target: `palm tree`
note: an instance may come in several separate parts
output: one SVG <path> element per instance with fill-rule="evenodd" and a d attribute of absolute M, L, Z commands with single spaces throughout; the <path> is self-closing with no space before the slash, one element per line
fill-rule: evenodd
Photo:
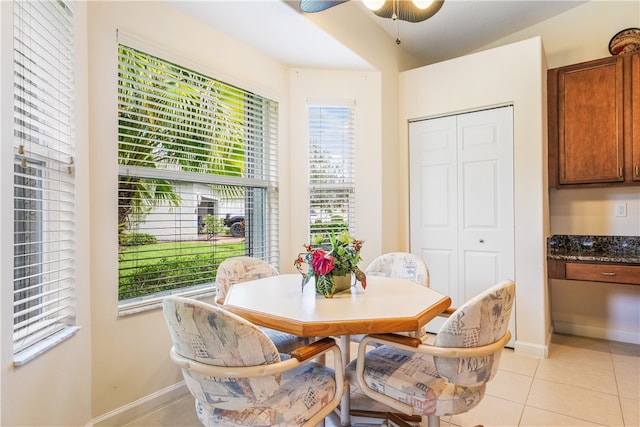
<path fill-rule="evenodd" d="M 146 168 L 159 168 L 176 167 L 183 171 L 231 176 L 243 176 L 245 167 L 245 139 L 244 135 L 245 105 L 243 91 L 121 45 L 119 51 L 119 163 L 124 166 Z M 181 196 L 175 192 L 171 181 L 162 179 L 151 179 L 132 175 L 120 177 L 119 188 L 118 218 L 119 232 L 125 231 L 133 215 L 144 215 L 153 207 L 166 202 L 171 206 L 180 206 Z M 215 189 L 231 196 L 238 193 L 238 187 L 219 185 Z"/>

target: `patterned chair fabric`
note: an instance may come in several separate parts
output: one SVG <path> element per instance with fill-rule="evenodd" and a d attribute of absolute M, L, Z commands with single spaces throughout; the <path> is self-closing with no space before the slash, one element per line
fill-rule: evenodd
<path fill-rule="evenodd" d="M 230 257 L 223 261 L 218 267 L 216 276 L 217 292 L 217 296 L 216 301 L 222 305 L 231 286 L 240 283 L 251 280 L 274 276 L 279 274 L 278 270 L 270 264 L 260 259 L 247 256 Z"/>
<path fill-rule="evenodd" d="M 277 269 L 268 263 L 260 259 L 247 256 L 240 256 L 226 259 L 218 267 L 216 276 L 217 292 L 216 300 L 219 304 L 223 304 L 230 287 L 236 284 L 251 280 L 278 275 L 279 273 Z M 289 353 L 295 349 L 305 345 L 314 340 L 310 338 L 300 337 L 268 328 L 260 327 L 269 337 L 275 344 L 280 353 Z"/>
<path fill-rule="evenodd" d="M 496 285 L 470 300 L 454 312 L 441 327 L 432 346 L 423 344 L 413 349 L 395 347 L 390 341 L 368 352 L 359 351 L 358 359 L 347 366 L 346 374 L 352 384 L 358 384 L 369 397 L 387 403 L 381 395 L 406 404 L 412 409 L 404 412 L 436 417 L 463 413 L 475 407 L 484 396 L 486 383 L 496 375 L 502 350 L 501 345 L 490 354 L 480 357 L 434 357 L 429 354 L 429 348 L 470 348 L 484 346 L 503 340 L 508 340 L 508 324 L 515 296 L 515 284 L 510 280 Z M 357 364 L 362 364 L 364 385 L 358 383 Z M 359 345 L 366 346 L 368 338 Z M 372 392 L 364 391 L 368 387 Z"/>
<path fill-rule="evenodd" d="M 393 252 L 381 255 L 372 261 L 365 271 L 366 275 L 391 277 L 412 280 L 429 288 L 430 280 L 429 271 L 424 261 L 414 254 L 403 252 Z"/>
<path fill-rule="evenodd" d="M 193 370 L 181 368 L 187 386 L 196 401 L 197 416 L 204 426 L 279 426 L 302 425 L 319 411 L 331 402 L 336 392 L 335 372 L 331 369 L 313 362 L 307 362 L 292 370 L 279 374 L 245 378 L 239 378 L 204 375 Z M 221 307 L 190 299 L 172 296 L 164 299 L 163 310 L 173 343 L 173 351 L 184 358 L 207 365 L 230 367 L 258 366 L 279 363 L 281 359 L 277 348 L 267 335 L 254 325 Z"/>
<path fill-rule="evenodd" d="M 373 260 L 365 270 L 366 275 L 398 278 L 411 280 L 424 286 L 429 287 L 430 281 L 429 271 L 425 262 L 420 258 L 413 254 L 405 252 L 393 252 L 383 254 Z M 364 336 L 364 334 L 351 335 L 351 342 L 360 342 Z M 426 331 L 424 328 L 419 331 L 419 337 L 426 338 Z M 405 332 L 406 335 L 412 335 L 416 332 Z"/>

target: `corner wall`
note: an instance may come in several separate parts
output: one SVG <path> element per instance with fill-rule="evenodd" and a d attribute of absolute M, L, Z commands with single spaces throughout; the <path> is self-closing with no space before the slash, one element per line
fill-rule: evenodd
<path fill-rule="evenodd" d="M 546 157 L 546 61 L 540 37 L 520 42 L 405 72 L 400 74 L 400 157 L 406 163 L 401 170 L 408 171 L 408 120 L 446 115 L 509 103 L 514 104 L 514 136 L 515 268 L 517 291 L 515 314 L 516 318 L 515 348 L 517 352 L 540 357 L 547 357 L 550 326 L 545 265 L 548 216 Z M 408 218 L 408 172 L 402 175 L 403 214 Z"/>

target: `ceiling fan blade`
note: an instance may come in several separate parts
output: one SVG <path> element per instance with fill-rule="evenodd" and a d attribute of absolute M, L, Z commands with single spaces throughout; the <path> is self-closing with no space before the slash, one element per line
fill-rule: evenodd
<path fill-rule="evenodd" d="M 397 3 L 397 8 L 396 13 L 398 19 L 409 22 L 421 22 L 429 18 L 439 11 L 445 0 L 436 0 L 428 7 L 424 9 L 420 9 L 415 6 L 412 1 L 406 1 L 386 0 L 383 6 L 373 12 L 378 16 L 385 18 L 392 18 L 394 11 L 394 3 Z"/>
<path fill-rule="evenodd" d="M 350 0 L 300 0 L 300 9 L 304 12 L 311 13 L 320 12 L 346 2 Z"/>

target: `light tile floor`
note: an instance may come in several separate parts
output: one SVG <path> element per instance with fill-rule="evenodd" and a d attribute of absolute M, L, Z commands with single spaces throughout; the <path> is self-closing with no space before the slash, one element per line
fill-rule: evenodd
<path fill-rule="evenodd" d="M 499 374 L 487 385 L 487 393 L 480 405 L 467 413 L 443 418 L 441 426 L 474 426 L 482 423 L 485 427 L 498 426 L 543 426 L 550 427 L 573 426 L 640 426 L 640 345 L 622 343 L 565 335 L 553 335 L 549 358 L 541 359 L 515 354 L 513 350 L 505 349 L 501 359 Z M 188 395 L 172 404 L 128 424 L 127 427 L 163 426 L 187 427 L 200 425 L 195 415 L 193 399 Z M 332 416 L 326 420 L 326 427 L 339 426 L 338 417 Z M 354 397 L 354 406 L 360 406 L 358 399 Z M 352 347 L 352 356 L 356 356 L 356 348 Z"/>

